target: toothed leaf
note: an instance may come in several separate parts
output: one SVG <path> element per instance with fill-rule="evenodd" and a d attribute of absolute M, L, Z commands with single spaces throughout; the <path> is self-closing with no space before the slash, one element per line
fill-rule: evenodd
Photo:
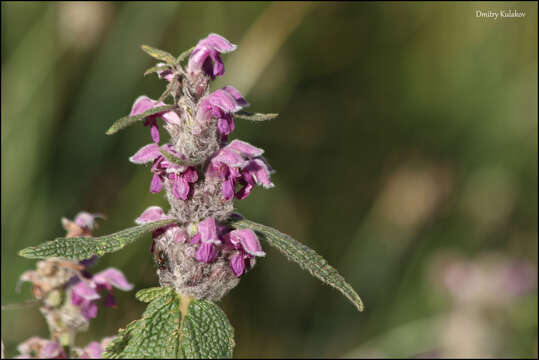
<path fill-rule="evenodd" d="M 301 267 L 325 283 L 337 289 L 353 303 L 359 311 L 363 311 L 363 304 L 359 296 L 352 287 L 333 267 L 328 264 L 326 260 L 319 255 L 312 249 L 294 239 L 288 235 L 270 227 L 246 219 L 242 219 L 230 223 L 234 227 L 240 229 L 248 228 L 256 232 L 260 238 L 283 253 L 288 259 L 295 262 Z"/>
<path fill-rule="evenodd" d="M 37 246 L 29 247 L 19 251 L 19 255 L 27 258 L 40 259 L 51 257 L 58 257 L 73 260 L 82 260 L 87 259 L 95 255 L 101 256 L 107 253 L 115 252 L 132 243 L 147 233 L 176 221 L 175 219 L 166 219 L 126 229 L 112 234 L 99 237 L 82 237 L 60 238 L 43 243 Z"/>

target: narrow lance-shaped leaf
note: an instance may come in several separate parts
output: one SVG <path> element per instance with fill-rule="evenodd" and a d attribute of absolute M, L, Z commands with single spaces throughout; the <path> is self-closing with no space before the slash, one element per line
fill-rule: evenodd
<path fill-rule="evenodd" d="M 189 56 L 195 47 L 194 46 L 190 48 L 189 49 L 184 51 L 180 54 L 176 60 L 177 63 L 179 63 L 183 61 L 183 60 Z"/>
<path fill-rule="evenodd" d="M 191 161 L 182 159 L 170 153 L 163 149 L 159 149 L 160 153 L 169 161 L 177 165 L 184 166 L 195 166 L 199 164 L 198 162 Z"/>
<path fill-rule="evenodd" d="M 279 114 L 275 113 L 269 113 L 265 114 L 261 113 L 249 113 L 244 111 L 240 111 L 236 113 L 235 112 L 234 116 L 240 119 L 248 120 L 253 121 L 264 121 L 271 120 L 277 117 L 278 117 Z"/>
<path fill-rule="evenodd" d="M 176 105 L 166 105 L 164 106 L 156 107 L 149 110 L 143 113 L 137 115 L 131 116 L 126 116 L 119 119 L 115 121 L 111 127 L 107 130 L 106 134 L 111 135 L 126 127 L 135 123 L 144 120 L 148 116 L 171 110 L 176 108 Z"/>
<path fill-rule="evenodd" d="M 171 69 L 171 67 L 167 65 L 156 65 L 158 66 L 154 66 L 148 69 L 144 72 L 144 76 L 145 76 L 152 73 L 160 71 L 164 71 L 170 69 Z"/>
<path fill-rule="evenodd" d="M 165 51 L 158 49 L 152 47 L 147 45 L 141 45 L 142 50 L 144 51 L 154 58 L 165 62 L 171 66 L 175 64 L 176 59 L 169 53 Z"/>
<path fill-rule="evenodd" d="M 299 264 L 304 269 L 308 271 L 314 276 L 337 289 L 351 301 L 359 311 L 363 311 L 363 304 L 359 296 L 352 287 L 334 268 L 327 263 L 327 261 L 310 248 L 294 239 L 288 235 L 270 227 L 245 219 L 231 222 L 232 226 L 239 229 L 248 228 L 256 232 L 262 239 L 267 241 L 271 246 L 275 247 L 285 255 L 289 259 Z"/>
<path fill-rule="evenodd" d="M 107 253 L 115 252 L 132 243 L 147 233 L 176 221 L 175 219 L 166 219 L 122 230 L 116 233 L 99 237 L 82 237 L 60 238 L 43 243 L 37 246 L 25 248 L 19 252 L 19 255 L 28 258 L 39 259 L 51 257 L 57 257 L 74 260 L 80 260 L 87 259 L 95 255 L 101 256 Z"/>

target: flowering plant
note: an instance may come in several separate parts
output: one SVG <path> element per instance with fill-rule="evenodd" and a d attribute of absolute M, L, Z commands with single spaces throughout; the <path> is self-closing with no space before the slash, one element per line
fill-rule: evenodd
<path fill-rule="evenodd" d="M 58 257 L 74 260 L 82 260 L 117 251 L 151 231 L 153 240 L 150 251 L 156 262 L 160 286 L 139 291 L 135 297 L 149 304 L 141 319 L 128 324 L 108 345 L 103 357 L 157 357 L 170 358 L 231 357 L 234 345 L 233 329 L 224 313 L 215 303 L 239 283 L 241 277 L 254 267 L 257 259 L 265 256 L 260 240 L 274 247 L 316 277 L 339 290 L 361 311 L 363 306 L 359 296 L 337 271 L 313 250 L 275 229 L 253 222 L 234 212 L 234 200 L 248 197 L 254 186 L 274 187 L 271 177 L 274 171 L 263 157 L 263 150 L 241 140 L 228 141 L 228 137 L 235 128 L 235 119 L 262 121 L 273 119 L 277 114 L 247 113 L 243 109 L 249 105 L 237 89 L 229 85 L 210 93 L 210 82 L 225 73 L 221 54 L 235 50 L 236 46 L 218 34 L 211 34 L 176 58 L 167 52 L 143 45 L 142 49 L 160 62 L 144 73 L 155 73 L 167 82 L 166 90 L 157 101 L 143 95 L 136 99 L 129 115 L 116 121 L 107 132 L 108 136 L 139 121 L 150 128 L 151 142 L 140 149 L 129 159 L 132 163 L 150 165 L 151 178 L 149 188 L 152 193 L 164 192 L 170 205 L 168 212 L 155 205 L 145 209 L 135 221 L 137 226 L 109 235 L 95 238 L 83 237 L 66 237 L 22 250 L 21 255 L 30 258 Z M 75 302 L 85 308 L 87 315 L 92 315 L 95 294 L 84 285 L 76 285 Z M 115 284 L 108 273 L 93 276 L 94 289 L 102 288 L 108 290 Z M 169 134 L 168 143 L 161 144 L 161 127 Z M 115 286 L 126 289 L 126 282 Z"/>

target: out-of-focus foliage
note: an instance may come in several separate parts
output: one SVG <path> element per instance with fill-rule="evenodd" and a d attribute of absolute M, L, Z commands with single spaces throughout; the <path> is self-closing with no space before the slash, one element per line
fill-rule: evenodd
<path fill-rule="evenodd" d="M 59 218 L 84 210 L 108 214 L 96 235 L 111 233 L 133 225 L 134 219 L 149 205 L 167 206 L 164 197 L 149 193 L 150 174 L 126 160 L 150 138 L 148 129 L 137 125 L 112 137 L 104 135 L 114 119 L 127 115 L 137 95 L 159 96 L 166 85 L 153 74 L 143 77 L 144 71 L 154 63 L 140 48 L 141 43 L 167 50 L 175 56 L 211 32 L 219 33 L 238 45 L 238 51 L 224 56 L 227 74 L 214 85 L 232 84 L 245 94 L 254 112 L 281 114 L 270 122 L 237 121 L 234 135 L 265 149 L 267 159 L 277 171 L 273 178 L 276 187 L 237 203 L 238 210 L 253 220 L 286 232 L 319 252 L 356 288 L 367 306 L 361 314 L 340 295 L 285 260 L 277 251 L 266 246 L 267 255 L 221 303 L 235 329 L 235 356 L 500 356 L 537 356 L 537 3 L 226 3 L 136 2 L 132 3 L 52 2 L 48 3 L 2 2 L 1 192 L 2 304 L 21 302 L 31 297 L 29 287 L 15 292 L 19 274 L 34 266 L 33 261 L 16 256 L 18 250 L 64 235 Z M 97 270 L 112 265 L 123 270 L 138 290 L 157 285 L 148 236 L 119 253 L 103 256 Z M 118 309 L 102 309 L 88 331 L 76 340 L 82 344 L 113 333 L 142 314 L 143 306 L 132 293 L 118 293 Z M 33 335 L 47 336 L 46 325 L 36 307 L 2 312 L 2 336 L 8 357 L 16 354 L 16 344 Z M 476 18 L 476 11 L 498 11 L 504 8 L 526 12 L 525 18 L 498 19 Z"/>

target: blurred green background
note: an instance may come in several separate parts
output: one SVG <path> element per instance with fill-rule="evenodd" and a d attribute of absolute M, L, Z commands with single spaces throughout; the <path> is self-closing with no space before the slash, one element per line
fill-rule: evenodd
<path fill-rule="evenodd" d="M 103 134 L 112 121 L 128 113 L 135 98 L 143 93 L 157 99 L 166 83 L 142 72 L 154 63 L 139 47 L 143 43 L 178 54 L 214 31 L 238 45 L 238 51 L 223 56 L 227 73 L 213 86 L 234 85 L 248 98 L 251 111 L 280 113 L 280 117 L 268 123 L 254 124 L 238 120 L 233 135 L 265 149 L 268 162 L 276 169 L 273 190 L 256 189 L 248 199 L 236 202 L 239 211 L 253 220 L 276 227 L 317 250 L 349 280 L 365 302 L 366 310 L 361 314 L 339 293 L 315 280 L 263 243 L 267 255 L 221 303 L 236 330 L 236 357 L 489 356 L 537 357 L 537 253 L 538 249 L 537 194 L 537 55 L 537 2 L 424 3 L 280 3 L 258 2 L 164 3 L 67 2 L 32 3 L 2 2 L 1 190 L 2 304 L 18 303 L 31 297 L 28 283 L 16 292 L 19 275 L 36 264 L 16 255 L 19 249 L 64 235 L 59 218 L 72 218 L 81 210 L 107 214 L 96 235 L 109 233 L 134 225 L 133 221 L 148 205 L 168 206 L 163 196 L 149 193 L 150 171 L 127 161 L 128 157 L 150 141 L 149 129 L 137 125 L 110 137 Z M 102 257 L 95 270 L 116 266 L 124 271 L 137 290 L 156 285 L 155 267 L 149 253 L 150 236 L 120 252 Z M 78 345 L 109 335 L 141 315 L 144 307 L 129 293 L 117 292 L 119 308 L 102 308 L 88 331 L 77 338 Z M 33 335 L 47 336 L 46 324 L 37 307 L 2 312 L 2 336 L 8 356 L 14 356 L 16 344 Z M 510 8 L 526 13 L 525 18 L 476 18 L 476 10 L 497 11 Z"/>

